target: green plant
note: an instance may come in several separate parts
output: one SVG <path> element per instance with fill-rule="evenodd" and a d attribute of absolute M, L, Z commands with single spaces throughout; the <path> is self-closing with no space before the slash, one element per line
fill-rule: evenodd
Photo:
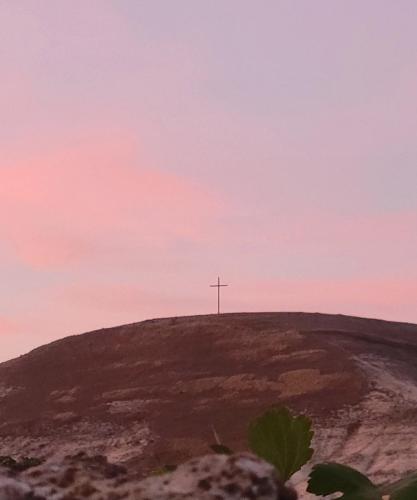
<path fill-rule="evenodd" d="M 288 481 L 292 475 L 311 459 L 314 450 L 310 447 L 313 434 L 311 427 L 311 420 L 304 416 L 298 416 L 294 417 L 286 407 L 273 408 L 251 422 L 249 426 L 248 435 L 249 445 L 252 451 L 260 457 L 271 463 L 276 468 L 281 480 L 284 482 Z"/>
<path fill-rule="evenodd" d="M 313 452 L 311 445 L 313 436 L 312 423 L 308 417 L 301 415 L 295 416 L 285 407 L 277 407 L 269 410 L 250 422 L 248 430 L 248 441 L 250 449 L 257 455 L 274 466 L 283 485 L 312 458 Z M 337 500 L 381 500 L 387 498 L 391 500 L 417 500 L 417 472 L 410 475 L 394 483 L 382 485 L 376 485 L 368 478 L 360 472 L 348 466 L 336 463 L 321 463 L 313 466 L 309 477 L 307 492 L 320 496 L 338 494 Z M 211 450 L 218 454 L 233 454 L 232 450 L 221 442 L 216 430 L 212 427 L 213 434 L 216 443 L 210 446 Z M 159 475 L 176 469 L 176 465 L 162 465 L 153 473 Z M 14 469 L 17 463 L 9 457 L 0 457 L 0 464 Z M 288 492 L 288 498 L 294 498 L 295 492 L 289 487 Z M 21 459 L 30 461 L 34 459 Z"/>
<path fill-rule="evenodd" d="M 415 500 L 417 497 L 417 473 L 413 473 L 396 482 L 385 485 L 381 488 L 383 495 L 389 495 L 391 500 Z"/>
<path fill-rule="evenodd" d="M 273 465 L 282 481 L 286 482 L 296 472 L 311 459 L 313 452 L 311 445 L 313 434 L 311 427 L 311 420 L 304 416 L 293 416 L 286 407 L 270 409 L 250 423 L 248 433 L 249 446 L 253 452 Z M 310 473 L 307 492 L 317 495 L 327 495 L 341 493 L 337 500 L 382 500 L 383 495 L 392 500 L 417 500 L 417 472 L 397 482 L 386 485 L 376 485 L 360 472 L 348 466 L 336 463 L 324 463 L 315 465 Z"/>
<path fill-rule="evenodd" d="M 307 491 L 319 495 L 327 495 L 338 492 L 343 493 L 339 500 L 381 500 L 382 496 L 377 487 L 365 476 L 356 470 L 347 466 L 335 463 L 325 463 L 314 466 L 310 476 Z"/>
<path fill-rule="evenodd" d="M 352 468 L 342 465 L 334 463 L 327 463 L 314 466 L 309 479 L 308 492 L 320 495 L 340 492 L 344 494 L 337 499 L 344 500 L 381 500 L 383 496 L 392 500 L 417 500 L 417 474 L 415 473 L 396 482 L 386 485 L 375 485 L 364 475 Z"/>

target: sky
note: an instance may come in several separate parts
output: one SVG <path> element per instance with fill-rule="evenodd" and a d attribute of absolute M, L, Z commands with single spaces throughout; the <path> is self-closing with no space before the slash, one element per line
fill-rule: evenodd
<path fill-rule="evenodd" d="M 317 311 L 417 322 L 417 2 L 413 0 L 129 0 L 20 0 L 0 0 L 0 360 L 10 359 L 40 345 L 68 335 L 151 318 L 216 312 L 216 290 L 209 287 L 219 276 L 230 286 L 222 290 L 222 311 Z"/>

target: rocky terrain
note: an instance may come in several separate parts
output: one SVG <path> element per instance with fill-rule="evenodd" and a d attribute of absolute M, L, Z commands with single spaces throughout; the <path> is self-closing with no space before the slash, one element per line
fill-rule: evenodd
<path fill-rule="evenodd" d="M 229 456 L 212 454 L 193 459 L 179 466 L 174 472 L 161 475 L 154 475 L 141 481 L 132 478 L 124 467 L 111 464 L 102 456 L 92 457 L 81 453 L 56 461 L 50 460 L 45 463 L 18 474 L 12 474 L 0 469 L 0 500 L 79 500 L 87 498 L 91 500 L 240 500 L 298 500 L 294 489 L 285 486 L 278 478 L 275 470 L 271 465 L 251 454 L 243 453 Z"/>
<path fill-rule="evenodd" d="M 126 466 L 132 480 L 139 480 L 164 464 L 180 463 L 192 457 L 207 453 L 216 433 L 225 444 L 238 451 L 246 450 L 246 428 L 249 420 L 271 405 L 283 404 L 314 418 L 316 461 L 336 460 L 359 468 L 379 482 L 396 478 L 404 472 L 417 468 L 417 443 L 414 439 L 417 423 L 417 325 L 333 315 L 298 313 L 256 313 L 158 319 L 69 337 L 39 348 L 26 355 L 0 365 L 0 455 L 47 457 L 55 460 L 84 451 L 104 455 L 112 462 Z M 302 485 L 308 471 L 303 471 L 294 478 Z"/>

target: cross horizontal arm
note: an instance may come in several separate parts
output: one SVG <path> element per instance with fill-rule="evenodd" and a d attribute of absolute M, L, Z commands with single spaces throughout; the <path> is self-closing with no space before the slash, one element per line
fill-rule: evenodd
<path fill-rule="evenodd" d="M 210 285 L 210 287 L 225 287 L 230 285 L 227 285 L 223 284 L 219 285 L 215 284 L 217 285 Z"/>

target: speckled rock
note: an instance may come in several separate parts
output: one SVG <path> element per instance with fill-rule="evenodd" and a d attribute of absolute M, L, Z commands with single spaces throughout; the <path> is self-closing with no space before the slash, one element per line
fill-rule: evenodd
<path fill-rule="evenodd" d="M 0 473 L 0 500 L 76 500 L 86 498 L 93 500 L 114 500 L 133 497 L 129 496 L 128 477 L 125 468 L 108 462 L 106 457 L 99 455 L 91 457 L 84 453 L 65 457 L 60 463 L 53 460 L 31 468 L 19 473 L 13 473 L 4 469 Z"/>
<path fill-rule="evenodd" d="M 135 491 L 135 498 L 143 500 L 166 500 L 182 499 L 225 500 L 251 499 L 264 500 L 293 500 L 297 498 L 295 492 L 283 486 L 277 478 L 274 468 L 269 464 L 251 454 L 243 453 L 229 456 L 225 455 L 209 455 L 191 460 L 182 465 L 175 471 L 169 474 L 144 480 Z"/>
<path fill-rule="evenodd" d="M 16 479 L 5 476 L 0 475 L 0 500 L 22 500 L 26 498 L 30 498 L 31 489 L 30 486 Z M 0 474 L 3 472 L 1 470 Z"/>
<path fill-rule="evenodd" d="M 60 463 L 48 462 L 13 475 L 5 470 L 0 470 L 0 500 L 81 500 L 87 498 L 91 500 L 167 500 L 186 499 L 209 500 L 296 500 L 296 493 L 283 486 L 278 479 L 273 468 L 265 462 L 250 454 L 222 455 L 209 455 L 193 459 L 178 467 L 177 471 L 159 476 L 153 476 L 141 481 L 132 479 L 124 468 L 107 462 L 106 458 L 102 456 L 90 457 L 83 453 L 72 456 L 68 456 Z"/>

